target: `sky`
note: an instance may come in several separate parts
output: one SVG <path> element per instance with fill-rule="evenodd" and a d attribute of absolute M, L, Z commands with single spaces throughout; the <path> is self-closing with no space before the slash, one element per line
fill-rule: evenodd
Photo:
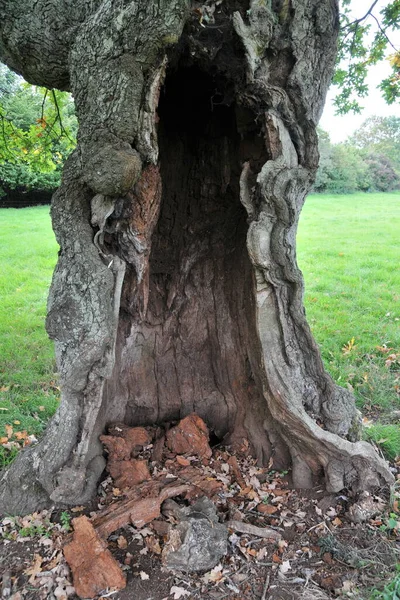
<path fill-rule="evenodd" d="M 388 116 L 392 115 L 400 117 L 400 103 L 387 105 L 377 87 L 381 80 L 390 74 L 390 68 L 388 62 L 383 62 L 371 68 L 367 82 L 369 86 L 369 93 L 367 97 L 359 99 L 360 105 L 364 107 L 363 111 L 359 114 L 352 114 L 335 116 L 335 108 L 333 104 L 333 100 L 335 96 L 335 89 L 333 86 L 329 91 L 324 111 L 319 124 L 322 129 L 326 130 L 329 134 L 332 142 L 336 143 L 343 141 L 350 135 L 357 130 L 368 117 L 373 115 L 382 116 Z M 355 18 L 359 18 L 365 14 L 372 3 L 372 0 L 352 0 L 353 13 Z M 381 9 L 388 4 L 388 0 L 379 0 L 374 9 L 374 14 L 378 16 Z M 396 47 L 400 47 L 400 34 L 398 30 L 391 37 L 392 42 Z"/>

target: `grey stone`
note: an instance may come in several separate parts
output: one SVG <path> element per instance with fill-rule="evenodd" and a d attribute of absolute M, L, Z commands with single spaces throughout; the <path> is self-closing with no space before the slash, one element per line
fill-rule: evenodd
<path fill-rule="evenodd" d="M 169 539 L 163 552 L 163 561 L 165 566 L 172 570 L 179 570 L 188 572 L 199 571 L 207 571 L 213 568 L 227 552 L 227 540 L 228 530 L 224 525 L 218 522 L 218 518 L 214 504 L 209 499 L 204 497 L 191 506 L 180 509 L 179 514 L 180 523 L 170 531 Z"/>

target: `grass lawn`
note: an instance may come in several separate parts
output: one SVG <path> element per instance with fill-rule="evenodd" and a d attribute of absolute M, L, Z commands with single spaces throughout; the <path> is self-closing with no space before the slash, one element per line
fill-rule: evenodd
<path fill-rule="evenodd" d="M 400 453 L 400 427 L 396 424 L 394 410 L 400 410 L 400 271 L 399 265 L 400 194 L 358 194 L 342 196 L 315 195 L 308 198 L 300 221 L 298 240 L 298 260 L 306 281 L 305 301 L 307 314 L 327 368 L 337 382 L 354 390 L 358 405 L 369 418 L 377 422 L 374 426 L 366 429 L 366 434 L 377 442 L 391 458 Z M 24 209 L 0 209 L 0 255 L 2 267 L 0 274 L 0 466 L 6 462 L 15 451 L 4 438 L 8 437 L 15 442 L 27 435 L 40 433 L 58 403 L 53 347 L 44 330 L 47 292 L 58 249 L 51 229 L 48 206 Z"/>
<path fill-rule="evenodd" d="M 58 247 L 51 228 L 48 206 L 31 208 L 0 210 L 0 259 L 2 267 L 0 273 L 0 439 L 7 435 L 6 425 L 13 427 L 12 441 L 20 440 L 21 445 L 26 434 L 39 434 L 57 406 L 59 393 L 56 387 L 53 343 L 48 339 L 44 329 L 47 294 L 57 256 Z M 14 454 L 16 448 L 0 446 L 0 466 Z"/>
<path fill-rule="evenodd" d="M 366 428 L 366 435 L 378 442 L 390 457 L 400 454 L 400 428 L 396 423 L 400 418 L 395 413 L 400 407 L 400 193 L 381 194 L 315 195 L 308 197 L 301 216 L 298 235 L 298 263 L 304 274 L 306 287 L 305 302 L 308 319 L 321 350 L 326 367 L 339 384 L 354 390 L 358 405 L 364 414 L 381 422 L 374 428 Z"/>

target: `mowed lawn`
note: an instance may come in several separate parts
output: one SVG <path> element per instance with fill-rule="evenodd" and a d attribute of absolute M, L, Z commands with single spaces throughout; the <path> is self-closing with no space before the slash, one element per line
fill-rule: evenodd
<path fill-rule="evenodd" d="M 399 423 L 400 409 L 400 193 L 364 194 L 346 195 L 312 195 L 307 198 L 299 223 L 297 252 L 298 262 L 305 279 L 305 303 L 308 319 L 315 337 L 320 346 L 325 365 L 333 377 L 339 384 L 354 390 L 358 406 L 367 417 L 377 423 L 375 427 L 366 429 L 366 437 L 371 437 L 392 457 L 400 453 L 400 428 Z"/>
<path fill-rule="evenodd" d="M 0 209 L 0 416 L 0 438 L 9 437 L 11 442 L 23 444 L 25 435 L 39 434 L 56 408 L 59 397 L 56 380 L 53 344 L 47 337 L 44 326 L 45 322 L 47 294 L 56 260 L 58 248 L 51 226 L 48 205 L 34 208 L 16 209 Z M 0 466 L 15 453 L 16 448 L 6 443 L 6 447 L 0 445 Z"/>
<path fill-rule="evenodd" d="M 322 353 L 327 368 L 338 383 L 354 390 L 360 409 L 375 425 L 366 429 L 366 435 L 375 440 L 391 458 L 400 453 L 400 303 L 400 193 L 391 194 L 317 195 L 308 197 L 300 221 L 298 237 L 298 262 L 304 273 L 306 285 L 305 301 L 308 318 Z M 0 466 L 9 460 L 16 450 L 8 441 L 22 443 L 26 435 L 39 434 L 60 400 L 55 371 L 53 344 L 48 339 L 44 329 L 47 293 L 58 250 L 50 225 L 49 206 L 24 209 L 0 209 L 0 401 Z"/>

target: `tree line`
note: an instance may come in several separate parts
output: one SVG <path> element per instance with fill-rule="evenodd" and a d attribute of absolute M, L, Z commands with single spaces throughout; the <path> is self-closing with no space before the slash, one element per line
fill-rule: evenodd
<path fill-rule="evenodd" d="M 362 124 L 358 130 L 343 143 L 333 144 L 330 140 L 329 135 L 326 131 L 319 129 L 319 140 L 320 162 L 314 187 L 314 191 L 318 193 L 350 193 L 358 191 L 371 192 L 385 192 L 400 188 L 400 118 L 393 116 L 385 117 L 371 116 Z"/>

